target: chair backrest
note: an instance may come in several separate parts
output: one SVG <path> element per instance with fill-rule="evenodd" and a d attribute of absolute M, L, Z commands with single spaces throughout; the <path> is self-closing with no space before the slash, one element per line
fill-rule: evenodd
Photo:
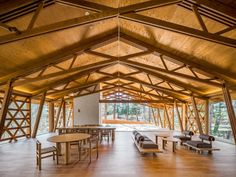
<path fill-rule="evenodd" d="M 202 141 L 205 140 L 210 142 L 215 141 L 215 138 L 212 136 L 205 134 L 200 134 L 199 137 Z"/>
<path fill-rule="evenodd" d="M 191 131 L 186 131 L 188 130 L 181 132 L 186 136 L 193 136 L 195 134 Z"/>

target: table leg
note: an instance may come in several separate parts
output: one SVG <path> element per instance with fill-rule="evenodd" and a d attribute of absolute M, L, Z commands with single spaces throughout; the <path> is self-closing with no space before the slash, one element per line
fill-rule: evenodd
<path fill-rule="evenodd" d="M 172 142 L 173 146 L 172 147 L 172 151 L 175 152 L 175 148 L 176 144 L 175 142 Z"/>
<path fill-rule="evenodd" d="M 158 144 L 158 136 L 156 134 L 156 144 Z"/>
<path fill-rule="evenodd" d="M 164 151 L 165 147 L 165 141 L 166 140 L 162 139 L 162 148 Z"/>
<path fill-rule="evenodd" d="M 62 155 L 61 152 L 61 144 L 60 143 L 56 143 L 56 146 L 58 151 L 58 155 L 61 156 Z"/>
<path fill-rule="evenodd" d="M 68 142 L 66 142 L 65 147 L 65 163 L 68 164 L 69 164 L 70 156 L 70 151 L 69 153 L 70 149 L 70 143 Z"/>

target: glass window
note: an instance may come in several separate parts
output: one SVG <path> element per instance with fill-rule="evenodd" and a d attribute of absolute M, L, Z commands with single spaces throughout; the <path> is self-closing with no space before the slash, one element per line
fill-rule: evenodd
<path fill-rule="evenodd" d="M 232 131 L 228 116 L 227 109 L 225 103 L 226 102 L 216 102 L 210 104 L 210 114 L 209 118 L 210 122 L 210 134 L 214 136 L 219 140 L 232 143 L 234 142 L 233 137 Z M 235 103 L 236 101 L 233 101 L 234 108 L 234 110 L 236 105 Z"/>
<path fill-rule="evenodd" d="M 49 105 L 45 104 L 44 105 L 41 117 L 40 122 L 38 129 L 37 135 L 48 133 L 49 128 L 48 117 L 49 113 L 48 115 L 48 106 Z M 31 126 L 32 130 L 33 130 L 36 118 L 38 112 L 39 104 L 33 103 L 31 105 Z"/>

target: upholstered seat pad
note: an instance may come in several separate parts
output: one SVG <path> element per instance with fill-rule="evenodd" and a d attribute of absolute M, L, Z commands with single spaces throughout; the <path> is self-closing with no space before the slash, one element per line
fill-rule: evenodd
<path fill-rule="evenodd" d="M 187 141 L 186 143 L 189 145 L 199 148 L 212 148 L 212 145 L 211 144 L 200 141 Z"/>
<path fill-rule="evenodd" d="M 141 147 L 144 149 L 149 149 L 158 148 L 158 145 L 154 143 L 151 141 L 144 141 L 141 143 Z"/>
<path fill-rule="evenodd" d="M 56 149 L 55 147 L 48 147 L 46 148 L 42 148 L 41 150 L 41 154 L 52 152 L 57 150 Z"/>

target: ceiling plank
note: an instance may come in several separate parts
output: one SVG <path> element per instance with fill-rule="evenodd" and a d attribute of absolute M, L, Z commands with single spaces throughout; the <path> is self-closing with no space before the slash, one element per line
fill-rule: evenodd
<path fill-rule="evenodd" d="M 96 70 L 93 67 L 92 69 L 77 73 L 70 76 L 68 76 L 62 79 L 56 81 L 45 86 L 44 87 L 34 91 L 33 94 L 33 95 L 37 95 L 45 91 L 47 91 L 53 88 L 58 87 L 67 83 L 78 79 L 89 74 L 93 73 L 102 68 L 109 66 L 110 65 L 105 65 L 107 66 L 101 66 L 96 69 Z"/>
<path fill-rule="evenodd" d="M 178 91 L 173 90 L 166 88 L 154 85 L 151 84 L 140 80 L 132 77 L 128 77 L 124 78 L 120 77 L 123 79 L 137 83 L 141 84 L 147 87 L 152 88 L 161 92 L 167 95 L 174 97 L 174 98 L 183 99 L 183 96 L 190 96 L 190 94 L 182 93 Z"/>
<path fill-rule="evenodd" d="M 229 17 L 234 17 L 232 18 L 236 19 L 236 13 L 235 9 L 234 9 L 229 6 L 223 4 L 214 0 L 190 0 L 190 1 L 198 4 L 199 5 L 204 6 L 214 11 L 216 11 L 222 14 L 223 15 L 227 15 Z"/>
<path fill-rule="evenodd" d="M 141 24 L 153 27 L 155 27 L 170 31 L 197 38 L 202 39 L 220 44 L 236 48 L 236 40 L 234 39 L 229 38 L 225 37 L 199 30 L 185 26 L 158 19 L 149 17 L 143 15 L 131 13 L 127 14 L 120 15 L 120 18 L 136 22 L 141 23 Z"/>
<path fill-rule="evenodd" d="M 91 71 L 91 69 L 97 70 L 96 69 L 101 67 L 103 66 L 107 66 L 109 64 L 113 64 L 117 63 L 117 61 L 111 60 L 106 60 L 104 61 L 98 62 L 91 64 L 83 66 L 72 68 L 68 70 L 62 71 L 57 72 L 41 76 L 33 78 L 27 78 L 21 81 L 15 81 L 13 84 L 13 86 L 19 86 L 43 80 L 48 79 L 55 77 L 59 77 L 65 74 L 69 74 L 77 71 L 82 72 L 86 72 Z"/>
<path fill-rule="evenodd" d="M 100 12 L 112 10 L 115 10 L 115 8 L 110 7 L 100 4 L 86 1 L 70 0 L 56 0 L 56 3 L 61 3 L 59 4 L 67 5 L 80 8 L 96 12 Z"/>
<path fill-rule="evenodd" d="M 136 100 L 121 100 L 115 99 L 117 100 L 99 100 L 99 103 L 173 103 L 173 102 L 165 100 L 140 100 L 134 99 Z"/>
<path fill-rule="evenodd" d="M 153 53 L 158 56 L 163 55 L 167 57 L 166 59 L 172 62 L 176 62 L 178 64 L 184 64 L 191 67 L 197 72 L 198 72 L 207 76 L 214 76 L 223 80 L 228 81 L 232 83 L 236 84 L 236 76 L 234 76 L 234 74 L 226 72 L 220 69 L 208 64 L 205 64 L 204 66 L 198 63 L 193 62 L 193 58 L 191 61 L 192 56 L 188 56 L 189 59 L 182 57 L 175 54 L 169 51 L 161 49 L 152 45 L 148 43 L 126 34 L 122 32 L 120 35 L 120 39 L 121 41 L 138 48 L 143 50 L 147 49 L 155 52 Z M 196 61 L 200 60 L 196 58 L 195 58 Z M 165 48 L 167 47 L 166 45 Z"/>
<path fill-rule="evenodd" d="M 79 17 L 51 24 L 34 28 L 29 31 L 22 31 L 21 34 L 15 35 L 16 34 L 11 34 L 0 37 L 0 45 L 15 41 L 24 39 L 36 36 L 53 32 L 60 30 L 63 30 L 69 28 L 86 25 L 94 23 L 99 21 L 113 18 L 117 16 L 117 12 L 115 11 L 107 11 L 105 12 L 93 14 L 87 16 Z"/>
<path fill-rule="evenodd" d="M 112 30 L 95 37 L 89 38 L 85 40 L 69 46 L 63 48 L 59 50 L 41 57 L 39 58 L 38 62 L 35 62 L 32 66 L 32 63 L 29 63 L 21 67 L 23 68 L 17 71 L 10 74 L 4 76 L 0 78 L 0 83 L 5 82 L 10 79 L 24 76 L 37 72 L 44 68 L 67 60 L 73 58 L 75 54 L 79 55 L 83 53 L 85 50 L 94 49 L 104 46 L 117 40 L 117 32 L 116 30 Z"/>
<path fill-rule="evenodd" d="M 157 71 L 163 73 L 168 74 L 182 78 L 183 78 L 197 82 L 204 84 L 213 86 L 221 88 L 222 86 L 222 84 L 214 82 L 207 80 L 202 79 L 191 76 L 181 73 L 175 72 L 168 70 L 164 69 L 149 65 L 140 63 L 138 62 L 128 60 L 124 61 L 120 61 L 120 63 L 121 63 L 135 67 L 140 69 L 141 71 L 142 69 L 143 68 L 150 71 L 156 72 L 158 75 Z M 174 81 L 173 84 L 175 84 Z"/>

